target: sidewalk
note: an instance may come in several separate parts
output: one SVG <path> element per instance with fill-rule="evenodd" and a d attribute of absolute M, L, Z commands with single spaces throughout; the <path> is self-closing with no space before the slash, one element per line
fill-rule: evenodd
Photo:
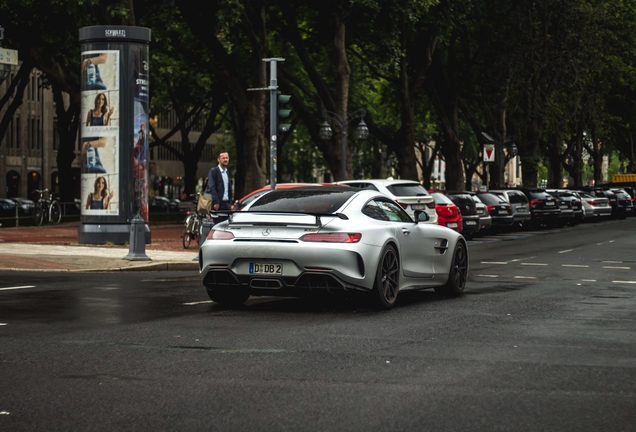
<path fill-rule="evenodd" d="M 156 271 L 160 270 L 181 271 L 198 271 L 198 245 L 193 241 L 188 249 L 183 248 L 181 237 L 184 225 L 177 223 L 150 226 L 153 244 L 145 245 L 145 254 L 151 259 L 147 261 L 131 261 L 123 259 L 129 252 L 128 246 L 103 245 L 78 245 L 78 234 L 79 222 L 32 227 L 0 228 L 0 270 L 41 271 Z"/>

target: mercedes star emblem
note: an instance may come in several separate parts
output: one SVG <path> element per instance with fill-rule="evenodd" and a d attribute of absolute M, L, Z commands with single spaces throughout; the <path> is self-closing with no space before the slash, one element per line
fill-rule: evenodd
<path fill-rule="evenodd" d="M 271 232 L 272 231 L 268 228 L 267 228 L 263 230 L 262 233 L 263 236 L 268 236 Z"/>

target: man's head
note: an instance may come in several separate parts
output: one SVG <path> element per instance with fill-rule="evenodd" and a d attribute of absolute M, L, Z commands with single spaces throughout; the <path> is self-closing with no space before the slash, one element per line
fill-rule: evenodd
<path fill-rule="evenodd" d="M 218 153 L 217 162 L 218 160 L 218 165 L 224 169 L 227 169 L 229 162 L 229 153 L 225 150 L 223 150 Z"/>

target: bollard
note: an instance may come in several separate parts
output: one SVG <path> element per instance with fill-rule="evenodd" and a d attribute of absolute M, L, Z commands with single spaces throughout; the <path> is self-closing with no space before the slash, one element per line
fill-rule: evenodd
<path fill-rule="evenodd" d="M 145 261 L 152 260 L 145 254 L 145 221 L 138 213 L 132 220 L 130 225 L 131 229 L 130 233 L 129 254 L 122 259 L 133 261 Z"/>

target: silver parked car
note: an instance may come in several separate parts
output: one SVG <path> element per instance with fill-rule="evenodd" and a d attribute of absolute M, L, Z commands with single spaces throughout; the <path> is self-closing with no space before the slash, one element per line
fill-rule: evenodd
<path fill-rule="evenodd" d="M 301 296 L 313 293 L 360 292 L 371 294 L 378 306 L 387 309 L 393 306 L 400 291 L 433 288 L 441 294 L 457 295 L 464 291 L 468 273 L 468 252 L 466 243 L 461 234 L 441 226 L 429 224 L 426 212 L 417 209 L 415 222 L 393 199 L 376 191 L 337 186 L 273 190 L 259 198 L 241 212 L 230 213 L 229 219 L 214 226 L 199 251 L 200 272 L 209 297 L 216 302 L 235 305 L 244 303 L 250 295 L 263 296 Z"/>
<path fill-rule="evenodd" d="M 581 198 L 585 215 L 585 220 L 594 221 L 604 217 L 610 217 L 612 214 L 612 208 L 608 198 L 594 196 L 585 191 L 571 191 L 575 193 Z"/>
<path fill-rule="evenodd" d="M 369 189 L 378 191 L 390 197 L 396 202 L 413 218 L 415 210 L 423 210 L 428 214 L 429 220 L 425 223 L 438 224 L 438 217 L 435 209 L 436 205 L 432 197 L 426 189 L 417 181 L 410 180 L 392 179 L 383 179 L 351 180 L 337 182 L 335 184 L 346 185 L 363 189 Z"/>

